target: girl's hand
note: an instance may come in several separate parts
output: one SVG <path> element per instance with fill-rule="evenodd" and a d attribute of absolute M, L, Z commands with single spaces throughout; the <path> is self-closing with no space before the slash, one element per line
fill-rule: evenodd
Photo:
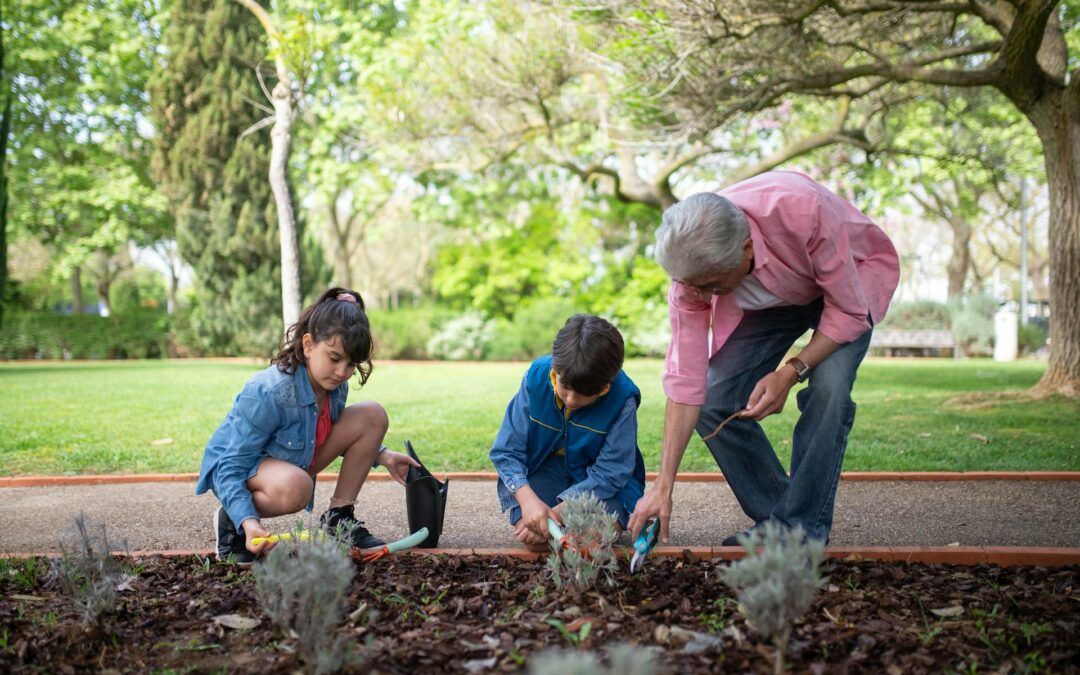
<path fill-rule="evenodd" d="M 246 548 L 255 555 L 259 556 L 270 550 L 277 543 L 265 541 L 257 545 L 252 545 L 252 540 L 257 537 L 268 537 L 272 534 L 266 528 L 262 526 L 259 520 L 253 518 L 249 518 L 243 521 L 242 526 L 245 532 L 246 540 Z"/>
<path fill-rule="evenodd" d="M 410 466 L 420 468 L 420 464 L 405 454 L 389 450 L 385 450 L 384 452 L 380 453 L 377 459 L 377 463 L 387 468 L 390 475 L 400 484 L 404 486 L 408 471 Z"/>

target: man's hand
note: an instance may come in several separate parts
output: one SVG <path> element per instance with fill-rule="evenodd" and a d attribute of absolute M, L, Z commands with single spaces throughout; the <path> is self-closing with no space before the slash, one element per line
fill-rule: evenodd
<path fill-rule="evenodd" d="M 379 454 L 376 461 L 379 464 L 386 467 L 390 475 L 400 484 L 404 486 L 408 471 L 410 466 L 420 468 L 420 464 L 405 454 L 394 451 L 386 450 Z"/>
<path fill-rule="evenodd" d="M 262 525 L 260 521 L 254 518 L 248 518 L 243 521 L 241 525 L 245 533 L 246 542 L 245 543 L 247 549 L 257 557 L 268 551 L 275 545 L 275 543 L 265 541 L 257 545 L 252 545 L 252 540 L 257 537 L 268 537 L 272 534 Z"/>
<path fill-rule="evenodd" d="M 560 523 L 560 513 L 550 507 L 537 496 L 527 484 L 521 488 L 514 494 L 521 509 L 522 515 L 516 526 L 516 535 L 519 540 L 529 544 L 543 544 L 549 539 L 547 521 L 548 517 Z"/>
<path fill-rule="evenodd" d="M 797 374 L 792 366 L 787 365 L 767 375 L 758 382 L 751 394 L 747 408 L 739 417 L 752 418 L 759 421 L 772 414 L 780 413 L 783 409 L 790 390 L 797 381 Z"/>
<path fill-rule="evenodd" d="M 628 527 L 631 532 L 631 541 L 636 540 L 640 532 L 652 517 L 659 517 L 660 525 L 660 539 L 666 545 L 669 541 L 669 523 L 672 510 L 672 488 L 656 483 L 635 505 L 635 509 L 628 522 Z"/>

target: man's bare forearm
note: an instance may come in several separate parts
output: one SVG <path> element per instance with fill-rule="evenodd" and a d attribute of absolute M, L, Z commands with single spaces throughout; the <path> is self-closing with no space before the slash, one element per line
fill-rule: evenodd
<path fill-rule="evenodd" d="M 819 364 L 840 347 L 841 345 L 818 331 L 814 331 L 812 335 L 811 339 L 804 349 L 798 353 L 796 357 L 803 361 L 811 370 Z"/>
<path fill-rule="evenodd" d="M 662 454 L 657 484 L 667 490 L 672 488 L 680 464 L 699 417 L 701 406 L 684 404 L 668 399 L 666 403 L 664 425 Z"/>

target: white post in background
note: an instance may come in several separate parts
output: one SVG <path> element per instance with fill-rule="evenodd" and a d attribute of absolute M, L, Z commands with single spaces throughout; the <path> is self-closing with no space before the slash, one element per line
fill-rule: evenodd
<path fill-rule="evenodd" d="M 995 335 L 993 355 L 995 361 L 1004 362 L 1016 360 L 1018 353 L 1018 327 L 1017 314 L 1014 310 L 1003 307 L 996 312 L 994 317 Z"/>
<path fill-rule="evenodd" d="M 1026 325 L 1028 314 L 1028 229 L 1025 194 L 1026 188 L 1026 177 L 1021 179 L 1020 196 L 1021 242 L 1019 319 L 1021 325 Z"/>

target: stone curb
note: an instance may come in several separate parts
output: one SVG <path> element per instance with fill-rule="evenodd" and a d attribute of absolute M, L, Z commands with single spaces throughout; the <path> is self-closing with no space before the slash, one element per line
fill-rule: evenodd
<path fill-rule="evenodd" d="M 992 546 L 970 547 L 931 547 L 921 546 L 873 547 L 846 546 L 826 548 L 827 557 L 848 560 L 874 560 L 902 563 L 930 563 L 972 566 L 985 563 L 1001 566 L 1060 566 L 1080 564 L 1080 548 L 1048 547 L 998 547 Z M 742 547 L 694 547 L 658 546 L 653 553 L 663 557 L 683 557 L 699 560 L 735 560 L 743 558 L 746 552 Z M 544 557 L 548 554 L 520 548 L 476 548 L 472 549 L 417 549 L 407 552 L 412 555 L 480 556 L 489 557 L 500 556 L 532 561 Z M 133 551 L 126 554 L 134 558 L 161 556 L 166 557 L 198 556 L 209 557 L 214 552 L 210 549 Z M 59 552 L 50 551 L 39 553 L 1 553 L 0 559 L 24 559 L 34 557 L 58 558 Z M 620 554 L 629 558 L 629 548 L 623 548 Z"/>
<path fill-rule="evenodd" d="M 943 482 L 1000 480 L 1021 481 L 1080 481 L 1080 471 L 981 471 L 959 472 L 915 472 L 857 471 L 841 473 L 842 480 L 855 482 L 894 481 Z M 173 474 L 113 474 L 66 476 L 20 476 L 0 477 L 0 488 L 149 483 L 178 482 L 195 482 L 199 475 L 195 473 L 177 473 Z M 493 481 L 498 478 L 495 472 L 448 472 L 436 474 L 442 477 L 460 481 Z M 717 472 L 687 473 L 678 474 L 678 482 L 725 482 L 724 474 Z M 380 482 L 393 480 L 386 472 L 369 474 L 368 480 Z M 335 481 L 339 474 L 323 472 L 318 475 L 319 481 Z M 658 475 L 654 472 L 647 472 L 647 480 L 654 481 Z"/>

